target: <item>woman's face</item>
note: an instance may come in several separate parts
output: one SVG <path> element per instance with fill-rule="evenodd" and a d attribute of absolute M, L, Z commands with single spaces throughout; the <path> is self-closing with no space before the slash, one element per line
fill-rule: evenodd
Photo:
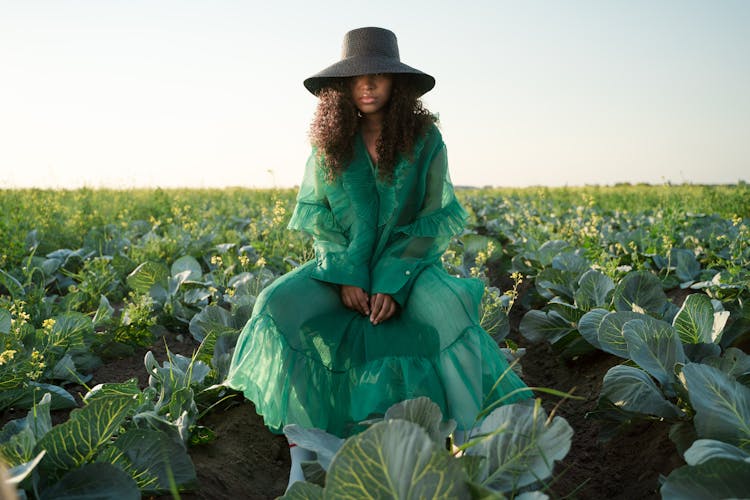
<path fill-rule="evenodd" d="M 377 114 L 381 112 L 390 99 L 393 79 L 390 74 L 370 74 L 352 77 L 350 85 L 352 96 L 356 106 L 362 114 L 367 115 Z"/>

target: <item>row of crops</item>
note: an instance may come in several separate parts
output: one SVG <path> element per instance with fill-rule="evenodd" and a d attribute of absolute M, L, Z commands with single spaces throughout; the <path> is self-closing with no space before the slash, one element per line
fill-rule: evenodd
<path fill-rule="evenodd" d="M 520 333 L 531 341 L 548 341 L 558 355 L 574 362 L 582 354 L 597 349 L 623 359 L 605 374 L 597 408 L 587 416 L 603 420 L 601 436 L 610 437 L 638 420 L 656 420 L 669 427 L 669 437 L 685 463 L 661 481 L 660 492 L 663 498 L 745 498 L 750 493 L 750 358 L 745 351 L 750 341 L 750 226 L 747 215 L 748 201 L 746 190 L 729 214 L 675 210 L 673 205 L 656 205 L 653 209 L 601 211 L 592 197 L 587 203 L 569 208 L 530 227 L 504 215 L 511 212 L 508 203 L 483 203 L 480 197 L 470 200 L 480 219 L 477 226 L 483 233 L 504 241 L 510 269 L 534 278 L 534 289 L 528 299 L 534 303 L 519 324 Z M 669 297 L 682 297 L 679 307 Z"/>
<path fill-rule="evenodd" d="M 294 201 L 294 191 L 205 190 L 83 191 L 0 191 L 0 408 L 3 412 L 0 457 L 10 469 L 10 482 L 22 498 L 71 498 L 83 492 L 105 498 L 136 498 L 197 487 L 189 450 L 212 438 L 199 419 L 230 394 L 222 385 L 239 330 L 249 318 L 257 293 L 270 282 L 312 256 L 308 239 L 284 228 Z M 451 273 L 486 280 L 482 324 L 501 343 L 510 331 L 508 318 L 520 281 L 535 283 L 519 330 L 527 339 L 549 341 L 560 356 L 572 359 L 597 348 L 623 359 L 606 374 L 596 415 L 612 434 L 639 418 L 658 420 L 670 426 L 675 449 L 688 463 L 665 478 L 661 491 L 664 498 L 686 498 L 687 490 L 742 498 L 750 493 L 741 478 L 750 476 L 750 359 L 744 350 L 750 333 L 750 187 L 740 186 L 625 186 L 605 188 L 498 190 L 465 190 L 459 195 L 475 217 L 464 235 L 453 243 L 443 259 Z M 296 429 L 297 441 L 318 452 L 318 462 L 310 465 L 310 482 L 297 485 L 288 498 L 358 495 L 356 488 L 388 494 L 469 497 L 512 495 L 544 499 L 544 483 L 571 446 L 572 430 L 562 417 L 548 418 L 540 405 L 511 405 L 485 410 L 475 432 L 489 436 L 469 443 L 460 458 L 445 451 L 443 444 L 453 428 L 430 401 L 414 400 L 393 407 L 382 421 L 344 442 L 322 432 Z M 160 365 L 149 352 L 143 361 L 149 384 L 141 388 L 135 379 L 88 386 L 93 370 L 112 359 L 126 356 L 164 336 L 192 337 L 198 347 L 192 358 L 174 354 Z M 387 468 L 404 456 L 415 456 L 410 466 L 420 474 L 404 473 L 395 481 Z M 509 290 L 498 290 L 488 278 L 489 268 L 511 277 Z M 381 457 L 379 467 L 362 470 L 368 451 Z M 509 341 L 506 355 L 515 360 L 523 354 Z M 677 289 L 687 298 L 678 306 L 670 298 Z"/>

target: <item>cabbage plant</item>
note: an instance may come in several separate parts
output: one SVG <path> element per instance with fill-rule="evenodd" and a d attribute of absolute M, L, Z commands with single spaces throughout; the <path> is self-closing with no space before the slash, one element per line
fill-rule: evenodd
<path fill-rule="evenodd" d="M 187 485 L 195 481 L 195 471 L 185 449 L 168 435 L 155 430 L 138 429 L 126 424 L 143 400 L 126 392 L 107 391 L 90 397 L 86 405 L 71 412 L 69 420 L 53 427 L 49 414 L 51 397 L 46 393 L 26 417 L 8 422 L 0 432 L 0 457 L 12 466 L 11 475 L 20 488 L 41 499 L 51 499 L 80 497 L 138 499 L 142 492 L 167 492 L 173 484 Z"/>
<path fill-rule="evenodd" d="M 210 391 L 213 401 L 216 396 L 217 371 L 199 359 L 200 351 L 190 358 L 175 354 L 159 366 L 150 350 L 145 356 L 144 363 L 149 375 L 149 386 L 143 390 L 139 389 L 136 378 L 120 383 L 98 384 L 83 397 L 84 406 L 72 411 L 68 421 L 53 427 L 49 413 L 54 399 L 49 392 L 33 405 L 27 416 L 7 423 L 0 432 L 0 457 L 12 466 L 11 475 L 15 484 L 39 498 L 67 498 L 75 493 L 98 498 L 141 498 L 141 494 L 157 494 L 193 486 L 197 480 L 194 467 L 187 452 L 187 444 L 196 427 L 200 412 L 195 399 Z"/>
<path fill-rule="evenodd" d="M 581 319 L 581 332 L 586 339 L 601 349 L 629 360 L 630 364 L 619 365 L 610 369 L 604 378 L 597 410 L 592 415 L 617 424 L 602 430 L 605 436 L 617 432 L 617 426 L 642 418 L 659 419 L 672 423 L 671 437 L 680 451 L 684 452 L 696 438 L 713 438 L 741 444 L 740 438 L 728 439 L 733 429 L 750 429 L 750 400 L 746 394 L 750 371 L 750 357 L 737 348 L 730 348 L 722 353 L 719 343 L 728 314 L 717 301 L 713 303 L 705 295 L 697 294 L 688 297 L 670 324 L 639 312 L 594 310 Z M 750 430 L 745 438 L 750 442 Z"/>
<path fill-rule="evenodd" d="M 446 448 L 446 439 L 455 429 L 455 421 L 445 422 L 438 406 L 426 397 L 400 402 L 389 409 L 382 420 L 366 422 L 368 429 L 343 441 L 319 429 L 306 429 L 293 425 L 285 426 L 285 433 L 299 445 L 317 453 L 317 462 L 304 467 L 308 482 L 295 483 L 283 498 L 289 499 L 342 498 L 503 498 L 506 493 L 518 498 L 547 498 L 537 490 L 552 474 L 554 462 L 563 459 L 569 451 L 573 432 L 564 417 L 547 417 L 538 399 L 533 405 L 523 403 L 501 406 L 490 413 L 472 432 L 470 441 L 462 446 L 458 454 L 451 454 Z"/>
<path fill-rule="evenodd" d="M 679 309 L 667 299 L 664 288 L 672 282 L 647 270 L 629 271 L 617 284 L 608 276 L 590 267 L 589 262 L 581 256 L 581 251 L 574 250 L 558 241 L 552 241 L 542 246 L 541 251 L 548 244 L 559 251 L 537 274 L 535 280 L 536 291 L 548 302 L 543 308 L 529 311 L 522 320 L 518 330 L 528 339 L 534 341 L 548 340 L 564 357 L 572 357 L 591 348 L 587 344 L 622 357 L 628 357 L 622 346 L 612 348 L 608 343 L 603 348 L 591 333 L 591 323 L 608 312 L 619 312 L 641 314 L 672 322 Z M 656 266 L 680 280 L 678 284 L 684 288 L 695 284 L 695 280 L 707 272 L 702 271 L 693 253 L 684 249 L 672 249 L 668 258 L 653 255 Z M 696 333 L 703 336 L 701 342 L 714 342 L 706 332 Z M 721 320 L 725 323 L 730 312 L 722 312 Z M 709 298 L 702 294 L 696 294 L 705 302 L 709 302 Z M 693 308 L 702 312 L 707 308 L 702 306 Z M 721 322 L 716 325 L 720 331 L 725 325 Z M 582 334 L 588 343 L 581 341 Z M 593 317 L 588 313 L 597 311 Z"/>
<path fill-rule="evenodd" d="M 53 397 L 51 403 L 53 410 L 76 407 L 75 399 L 61 386 L 71 383 L 83 384 L 91 379 L 90 372 L 102 363 L 92 348 L 99 340 L 91 319 L 82 313 L 74 312 L 65 312 L 44 321 L 42 328 L 36 328 L 21 304 L 11 304 L 10 310 L 0 307 L 0 335 L 3 341 L 3 349 L 0 353 L 0 411 L 10 407 L 29 409 L 46 391 Z"/>
<path fill-rule="evenodd" d="M 694 442 L 684 455 L 687 465 L 678 468 L 671 472 L 662 485 L 660 491 L 663 500 L 699 500 L 719 498 L 750 498 L 750 454 L 744 449 L 721 441 L 710 439 L 699 439 Z"/>
<path fill-rule="evenodd" d="M 553 256 L 548 256 L 549 264 L 538 273 L 535 279 L 536 292 L 548 302 L 542 309 L 534 309 L 525 314 L 519 326 L 520 333 L 526 338 L 533 341 L 548 341 L 563 357 L 572 357 L 592 349 L 582 338 L 578 330 L 578 324 L 585 313 L 595 308 L 610 307 L 615 289 L 615 285 L 612 279 L 599 271 L 592 269 L 589 262 L 577 251 L 568 249 Z M 541 246 L 540 253 L 550 244 L 555 250 L 561 247 L 560 242 L 553 241 Z"/>

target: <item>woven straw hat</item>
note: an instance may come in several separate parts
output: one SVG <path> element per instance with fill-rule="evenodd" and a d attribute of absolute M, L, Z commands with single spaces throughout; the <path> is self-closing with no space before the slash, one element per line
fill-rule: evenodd
<path fill-rule="evenodd" d="M 340 78 L 369 74 L 384 73 L 392 73 L 407 74 L 412 77 L 421 96 L 435 86 L 435 79 L 431 76 L 401 62 L 397 42 L 396 35 L 389 30 L 375 27 L 366 27 L 349 31 L 344 37 L 341 60 L 303 81 L 305 86 L 311 93 L 316 95 L 323 88 Z"/>

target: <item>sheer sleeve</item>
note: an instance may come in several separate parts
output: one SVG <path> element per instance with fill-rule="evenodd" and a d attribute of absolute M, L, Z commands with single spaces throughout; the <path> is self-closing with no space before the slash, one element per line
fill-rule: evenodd
<path fill-rule="evenodd" d="M 370 280 L 367 263 L 369 256 L 358 250 L 357 245 L 350 244 L 356 235 L 357 224 L 343 224 L 334 216 L 329 199 L 329 190 L 342 190 L 341 186 L 327 184 L 322 170 L 319 166 L 319 156 L 315 150 L 308 159 L 303 180 L 300 187 L 295 208 L 288 226 L 289 229 L 305 231 L 312 236 L 317 266 L 312 275 L 316 279 L 337 284 L 353 285 L 369 290 Z"/>
<path fill-rule="evenodd" d="M 393 240 L 373 267 L 372 278 L 372 293 L 389 293 L 401 306 L 406 301 L 414 279 L 423 268 L 438 262 L 450 242 L 452 237 L 462 232 L 468 215 L 456 198 L 448 171 L 446 145 L 442 144 L 431 157 L 426 175 L 424 200 L 413 221 L 395 228 Z"/>

